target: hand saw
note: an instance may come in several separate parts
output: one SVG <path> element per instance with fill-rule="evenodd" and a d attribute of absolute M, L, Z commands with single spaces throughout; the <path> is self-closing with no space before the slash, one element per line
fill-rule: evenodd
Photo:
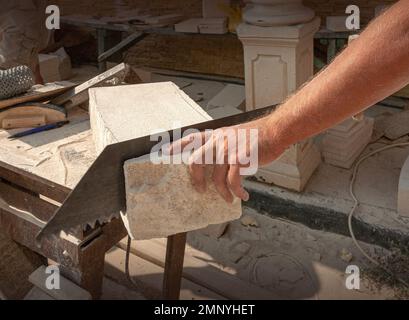
<path fill-rule="evenodd" d="M 37 236 L 38 243 L 42 242 L 43 238 L 52 238 L 59 235 L 61 231 L 68 233 L 76 232 L 81 229 L 85 230 L 89 225 L 92 229 L 97 223 L 102 224 L 106 223 L 119 216 L 120 210 L 125 210 L 126 204 L 125 185 L 123 167 L 124 162 L 130 159 L 139 157 L 150 153 L 152 149 L 157 142 L 150 140 L 150 136 L 139 138 L 114 144 L 107 146 L 73 190 L 59 209 L 40 232 Z M 181 129 L 182 135 L 185 130 L 194 128 L 199 130 L 212 129 L 235 125 L 253 120 L 268 114 L 273 110 L 275 106 L 271 106 L 252 111 L 216 120 L 205 122 L 182 128 Z M 173 129 L 169 134 L 172 140 Z"/>

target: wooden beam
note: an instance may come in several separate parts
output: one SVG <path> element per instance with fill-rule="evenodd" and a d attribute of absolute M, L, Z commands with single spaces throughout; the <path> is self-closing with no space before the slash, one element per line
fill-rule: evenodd
<path fill-rule="evenodd" d="M 127 66 L 123 63 L 122 63 L 108 70 L 89 80 L 61 95 L 55 98 L 50 102 L 51 104 L 62 105 L 67 102 L 72 98 L 78 95 L 99 84 L 104 82 L 104 81 L 108 80 L 121 72 L 126 72 Z"/>
<path fill-rule="evenodd" d="M 143 39 L 143 38 L 147 35 L 142 32 L 135 32 L 130 35 L 120 42 L 113 47 L 100 54 L 98 57 L 98 62 L 102 62 L 107 60 L 108 58 L 117 53 L 126 50 L 137 42 Z"/>
<path fill-rule="evenodd" d="M 67 197 L 71 191 L 70 189 L 66 187 L 50 181 L 33 174 L 0 161 L 0 178 L 22 187 L 31 191 L 45 196 L 60 203 L 64 202 Z"/>
<path fill-rule="evenodd" d="M 164 268 L 163 291 L 163 298 L 169 300 L 178 300 L 180 296 L 180 291 L 182 278 L 184 257 L 185 253 L 186 239 L 187 235 L 186 233 L 183 233 L 168 237 L 168 241 L 167 245 L 165 265 Z"/>
<path fill-rule="evenodd" d="M 0 194 L 3 200 L 8 204 L 18 209 L 29 212 L 34 216 L 39 219 L 45 222 L 48 221 L 57 210 L 58 206 L 55 205 L 31 194 L 11 185 L 0 181 Z"/>

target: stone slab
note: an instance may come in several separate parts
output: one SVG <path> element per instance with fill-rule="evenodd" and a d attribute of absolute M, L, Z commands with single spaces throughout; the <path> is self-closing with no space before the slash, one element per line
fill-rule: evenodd
<path fill-rule="evenodd" d="M 127 211 L 121 214 L 126 228 L 133 239 L 142 240 L 157 238 L 161 238 L 180 233 L 204 228 L 212 224 L 219 224 L 241 218 L 241 202 L 237 197 L 231 205 L 225 202 L 215 188 L 214 183 L 209 183 L 207 192 L 203 194 L 196 192 L 192 186 L 188 166 L 184 164 L 153 164 L 150 160 L 150 156 L 146 155 L 140 158 L 129 160 L 124 165 L 127 201 Z M 212 167 L 208 167 L 206 173 L 207 181 L 210 181 Z"/>
<path fill-rule="evenodd" d="M 97 152 L 100 154 L 107 145 L 140 137 L 147 136 L 159 131 L 160 132 L 169 130 L 210 120 L 212 119 L 208 114 L 172 82 L 157 83 L 98 88 L 90 89 L 89 93 L 90 99 L 90 115 L 91 127 Z"/>

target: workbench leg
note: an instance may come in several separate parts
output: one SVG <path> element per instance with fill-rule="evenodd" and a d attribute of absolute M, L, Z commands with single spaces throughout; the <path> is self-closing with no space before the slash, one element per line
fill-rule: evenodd
<path fill-rule="evenodd" d="M 106 30 L 102 29 L 97 29 L 97 33 L 98 49 L 98 56 L 105 52 L 106 48 L 105 40 L 106 36 Z M 106 71 L 106 61 L 104 61 L 98 63 L 99 72 L 101 72 L 101 73 Z"/>
<path fill-rule="evenodd" d="M 186 233 L 183 233 L 168 237 L 166 255 L 164 275 L 163 290 L 163 298 L 167 300 L 178 300 L 180 296 L 181 283 L 182 279 L 184 257 L 185 253 L 186 239 L 187 235 Z"/>
<path fill-rule="evenodd" d="M 62 275 L 66 277 L 90 293 L 94 300 L 100 299 L 102 294 L 102 288 L 104 276 L 104 271 L 106 246 L 105 235 L 100 235 L 100 236 L 90 242 L 90 243 L 83 247 L 79 247 L 78 255 L 79 261 L 78 265 L 73 267 L 74 266 L 64 267 L 63 265 L 60 267 Z"/>

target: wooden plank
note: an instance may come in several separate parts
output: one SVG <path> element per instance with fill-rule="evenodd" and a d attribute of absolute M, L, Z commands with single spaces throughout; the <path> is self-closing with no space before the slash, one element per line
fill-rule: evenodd
<path fill-rule="evenodd" d="M 105 61 L 114 54 L 125 50 L 136 43 L 136 42 L 140 40 L 145 36 L 144 33 L 140 32 L 135 32 L 130 35 L 113 47 L 100 54 L 98 57 L 98 61 L 101 62 Z"/>
<path fill-rule="evenodd" d="M 166 251 L 166 256 L 164 270 L 163 293 L 163 298 L 169 300 L 178 300 L 180 295 L 181 282 L 182 278 L 184 257 L 185 253 L 186 239 L 187 235 L 186 233 L 183 233 L 168 237 L 168 241 Z"/>
<path fill-rule="evenodd" d="M 0 109 L 0 123 L 4 129 L 18 128 L 28 128 L 38 126 L 41 121 L 42 119 L 44 124 L 50 123 L 54 123 L 66 120 L 67 116 L 67 112 L 64 108 L 59 106 L 42 103 L 25 103 L 27 104 L 18 105 L 11 107 Z M 4 123 L 5 120 L 17 122 L 16 121 L 24 122 L 17 126 L 6 126 Z M 35 117 L 41 117 L 40 122 L 35 122 Z"/>
<path fill-rule="evenodd" d="M 130 256 L 130 275 L 137 284 L 139 286 L 136 288 L 128 281 L 125 272 L 125 250 L 118 248 L 114 248 L 106 254 L 105 261 L 105 272 L 106 276 L 129 288 L 142 292 L 145 297 L 151 299 L 162 299 L 162 289 L 164 269 L 161 267 L 136 256 L 132 254 Z M 180 299 L 185 300 L 225 300 L 225 298 L 213 292 L 186 279 L 182 279 Z"/>
<path fill-rule="evenodd" d="M 212 291 L 229 299 L 236 300 L 265 300 L 276 299 L 279 298 L 272 293 L 249 283 L 245 282 L 238 278 L 222 271 L 210 265 L 206 262 L 185 254 L 183 274 L 183 277 L 189 280 L 207 288 Z M 132 253 L 159 266 L 165 266 L 166 244 L 166 240 L 151 240 L 147 241 L 134 241 L 131 247 Z M 122 248 L 126 248 L 126 239 L 124 239 L 117 245 Z"/>
<path fill-rule="evenodd" d="M 48 221 L 58 208 L 57 206 L 50 203 L 31 194 L 9 184 L 0 181 L 0 195 L 5 202 L 10 205 L 18 209 L 29 212 L 34 216 L 39 219 L 45 222 Z"/>
<path fill-rule="evenodd" d="M 71 191 L 70 189 L 66 187 L 50 181 L 33 174 L 0 161 L 0 178 L 8 181 L 14 184 L 22 187 L 31 191 L 45 196 L 60 203 L 64 202 L 67 197 Z"/>
<path fill-rule="evenodd" d="M 100 299 L 102 292 L 102 287 L 104 272 L 104 265 L 106 242 L 106 238 L 102 233 L 90 241 L 84 246 L 81 245 L 78 249 L 78 263 L 74 266 L 68 266 L 64 264 L 60 266 L 61 273 L 68 279 L 74 282 L 89 292 L 93 299 Z"/>
<path fill-rule="evenodd" d="M 46 119 L 45 115 L 41 115 L 37 116 L 22 117 L 6 118 L 1 122 L 1 127 L 5 129 L 26 128 L 37 127 L 46 125 Z"/>
<path fill-rule="evenodd" d="M 62 105 L 67 102 L 72 98 L 81 93 L 86 91 L 91 88 L 111 78 L 121 72 L 125 72 L 127 68 L 125 64 L 122 63 L 109 70 L 89 80 L 78 86 L 59 96 L 51 100 L 51 104 Z"/>
<path fill-rule="evenodd" d="M 54 83 L 39 87 L 35 87 L 35 89 L 23 95 L 18 96 L 4 100 L 0 100 L 0 109 L 6 108 L 12 106 L 19 104 L 30 102 L 35 102 L 44 101 L 60 95 L 74 87 L 74 84 L 69 82 L 57 82 L 59 83 Z"/>
<path fill-rule="evenodd" d="M 128 31 L 132 29 L 130 25 L 126 24 L 122 24 L 118 23 L 118 24 L 104 22 L 103 20 L 96 19 L 89 16 L 81 15 L 69 15 L 61 17 L 61 24 L 67 24 L 75 26 L 83 27 L 87 27 L 97 29 L 95 28 L 117 31 Z"/>
<path fill-rule="evenodd" d="M 36 236 L 40 230 L 44 227 L 44 223 L 30 214 L 25 212 L 16 210 L 10 207 L 2 201 L 0 201 L 0 231 L 6 234 L 15 241 L 33 251 L 54 261 L 64 263 L 69 267 L 75 267 L 78 263 L 78 248 L 80 241 L 74 237 L 56 238 L 52 241 L 45 239 L 39 247 L 36 242 Z"/>

